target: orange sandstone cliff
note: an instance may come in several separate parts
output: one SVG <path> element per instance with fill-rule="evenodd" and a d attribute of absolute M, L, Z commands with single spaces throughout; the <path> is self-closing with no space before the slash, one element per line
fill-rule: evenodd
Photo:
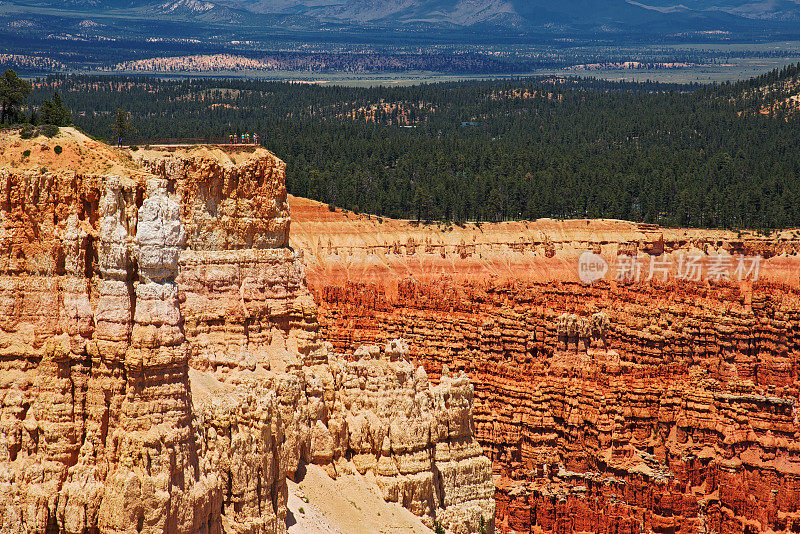
<path fill-rule="evenodd" d="M 309 284 L 318 305 L 321 331 L 337 350 L 352 355 L 359 345 L 402 337 L 409 342 L 411 358 L 435 380 L 443 369 L 466 373 L 475 384 L 476 436 L 493 465 L 498 532 L 735 533 L 800 530 L 800 423 L 798 419 L 800 364 L 800 240 L 793 230 L 770 234 L 662 228 L 619 221 L 554 221 L 453 225 L 424 225 L 336 211 L 313 201 L 289 197 L 294 222 L 290 243 L 305 256 Z M 762 257 L 758 279 L 678 280 L 675 272 L 649 280 L 616 280 L 613 272 L 592 284 L 580 283 L 577 268 L 581 254 L 587 250 L 605 259 L 612 270 L 622 257 L 660 258 L 673 264 L 686 254 L 733 259 L 744 255 Z"/>
<path fill-rule="evenodd" d="M 382 498 L 408 508 L 430 527 L 435 519 L 457 534 L 493 527 L 494 505 L 491 465 L 473 435 L 473 385 L 464 373 L 436 373 L 436 385 L 430 382 L 424 368 L 411 365 L 407 342 L 395 338 L 351 350 L 347 359 L 337 355 L 321 333 L 314 299 L 306 286 L 302 252 L 289 248 L 290 222 L 282 162 L 264 149 L 228 151 L 212 147 L 119 152 L 67 128 L 54 138 L 23 140 L 11 130 L 0 133 L 0 533 L 282 533 L 287 531 L 287 478 L 301 479 L 307 463 L 320 465 L 331 477 L 361 475 Z"/>

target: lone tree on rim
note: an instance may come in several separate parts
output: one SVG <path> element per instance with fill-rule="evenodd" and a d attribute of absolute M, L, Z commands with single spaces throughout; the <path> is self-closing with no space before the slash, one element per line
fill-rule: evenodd
<path fill-rule="evenodd" d="M 52 100 L 46 100 L 41 107 L 41 119 L 44 124 L 52 124 L 58 126 L 68 126 L 72 121 L 70 112 L 65 106 L 63 101 L 56 91 L 53 96 Z"/>
<path fill-rule="evenodd" d="M 30 93 L 32 88 L 30 83 L 20 78 L 15 71 L 8 68 L 0 78 L 0 124 L 5 123 L 7 117 L 13 122 L 16 115 L 16 109 L 25 99 Z"/>
<path fill-rule="evenodd" d="M 132 126 L 130 113 L 120 108 L 119 107 L 116 114 L 115 121 L 112 126 L 118 147 L 122 143 L 122 139 L 131 134 L 136 132 L 136 129 Z"/>

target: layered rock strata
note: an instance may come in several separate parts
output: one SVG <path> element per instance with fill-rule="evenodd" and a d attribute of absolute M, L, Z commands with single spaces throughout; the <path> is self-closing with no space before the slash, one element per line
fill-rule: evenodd
<path fill-rule="evenodd" d="M 227 152 L 212 148 L 118 154 L 67 128 L 52 141 L 34 142 L 24 158 L 48 158 L 49 170 L 28 159 L 0 170 L 0 533 L 286 532 L 287 476 L 300 477 L 305 463 L 323 464 L 333 477 L 342 469 L 355 469 L 372 477 L 387 499 L 402 504 L 431 524 L 435 518 L 457 533 L 468 532 L 493 518 L 491 466 L 473 437 L 471 384 L 461 375 L 430 385 L 424 371 L 410 366 L 403 342 L 396 341 L 383 350 L 363 349 L 364 361 L 339 360 L 322 340 L 300 255 L 287 246 L 289 223 L 283 163 L 265 150 Z M 27 145 L 13 136 L 1 140 L 6 154 L 22 153 Z M 93 151 L 103 153 L 102 161 L 79 170 Z M 63 145 L 62 159 L 54 159 L 50 143 Z"/>
<path fill-rule="evenodd" d="M 507 231 L 488 225 L 472 230 L 423 227 L 397 221 L 382 221 L 316 208 L 307 201 L 291 199 L 299 206 L 294 239 L 310 264 L 309 283 L 319 305 L 321 329 L 337 350 L 352 355 L 357 347 L 401 336 L 409 342 L 411 360 L 422 365 L 434 382 L 444 367 L 468 374 L 475 384 L 476 435 L 493 466 L 499 532 L 740 532 L 795 531 L 800 527 L 800 432 L 797 406 L 800 401 L 800 293 L 796 278 L 797 258 L 786 253 L 797 241 L 750 237 L 746 246 L 763 252 L 765 279 L 754 283 L 661 281 L 622 283 L 603 281 L 588 285 L 577 282 L 577 260 L 587 238 L 567 239 L 581 230 L 553 221 L 553 251 L 519 253 L 505 244 L 480 243 L 475 253 L 380 249 L 381 240 L 394 241 L 406 230 L 405 241 L 486 241 Z M 654 250 L 636 229 L 607 237 L 599 252 L 610 249 L 643 254 L 701 249 L 703 235 L 688 230 L 684 242 L 665 240 Z M 717 251 L 738 246 L 709 232 L 704 245 Z M 503 277 L 502 250 L 518 277 Z M 602 235 L 612 223 L 601 222 L 596 235 L 585 221 L 588 239 Z M 324 231 L 326 246 L 315 248 L 315 233 Z M 775 246 L 784 251 L 771 257 Z"/>

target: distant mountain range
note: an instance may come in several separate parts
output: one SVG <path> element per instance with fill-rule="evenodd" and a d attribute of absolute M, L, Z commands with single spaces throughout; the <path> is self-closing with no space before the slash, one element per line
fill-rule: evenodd
<path fill-rule="evenodd" d="M 353 27 L 402 29 L 411 27 L 470 28 L 501 29 L 518 32 L 570 33 L 575 31 L 609 33 L 642 31 L 648 33 L 703 32 L 775 29 L 791 32 L 800 22 L 800 0 L 481 0 L 5 0 L 7 4 L 24 4 L 30 2 L 65 11 L 96 12 L 124 10 L 175 20 L 244 25 L 258 25 L 259 17 L 284 18 L 296 25 L 310 28 L 328 24 L 343 24 Z"/>
<path fill-rule="evenodd" d="M 467 26 L 486 24 L 515 27 L 558 25 L 594 26 L 606 24 L 615 26 L 641 23 L 666 18 L 719 20 L 731 17 L 744 19 L 800 21 L 800 0 L 687 0 L 683 2 L 676 0 L 567 0 L 558 1 L 528 0 L 225 0 L 217 3 L 256 13 L 302 15 L 327 20 L 367 23 L 428 23 Z"/>

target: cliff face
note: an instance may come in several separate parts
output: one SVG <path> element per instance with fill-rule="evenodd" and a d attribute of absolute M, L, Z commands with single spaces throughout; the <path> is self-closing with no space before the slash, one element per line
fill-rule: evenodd
<path fill-rule="evenodd" d="M 364 349 L 364 361 L 347 362 L 332 354 L 320 334 L 315 303 L 306 286 L 302 257 L 288 247 L 289 215 L 284 184 L 284 164 L 265 150 L 230 153 L 211 148 L 133 152 L 127 157 L 67 129 L 51 141 L 25 141 L 4 133 L 0 207 L 0 533 L 223 532 L 278 533 L 286 531 L 287 476 L 297 476 L 305 462 L 321 464 L 332 474 L 352 468 L 371 477 L 387 499 L 402 504 L 431 524 L 434 517 L 461 533 L 493 517 L 491 467 L 473 437 L 471 384 L 462 375 L 430 385 L 424 372 L 406 362 L 407 348 L 398 340 L 383 350 Z"/>
<path fill-rule="evenodd" d="M 301 199 L 289 199 L 296 217 L 292 240 L 307 253 L 309 283 L 319 305 L 321 329 L 337 350 L 351 352 L 359 345 L 402 336 L 409 342 L 412 360 L 423 365 L 434 381 L 444 366 L 468 374 L 475 384 L 476 436 L 493 464 L 498 530 L 505 532 L 699 532 L 747 532 L 800 529 L 800 424 L 797 420 L 800 301 L 797 279 L 796 241 L 792 237 L 658 229 L 611 221 L 514 223 L 465 228 L 424 227 L 333 212 Z M 576 281 L 579 251 L 592 250 L 606 255 L 629 252 L 675 255 L 686 251 L 763 253 L 761 280 L 753 283 L 658 281 L 631 283 L 601 281 L 589 286 Z M 519 232 L 509 240 L 510 224 Z"/>

